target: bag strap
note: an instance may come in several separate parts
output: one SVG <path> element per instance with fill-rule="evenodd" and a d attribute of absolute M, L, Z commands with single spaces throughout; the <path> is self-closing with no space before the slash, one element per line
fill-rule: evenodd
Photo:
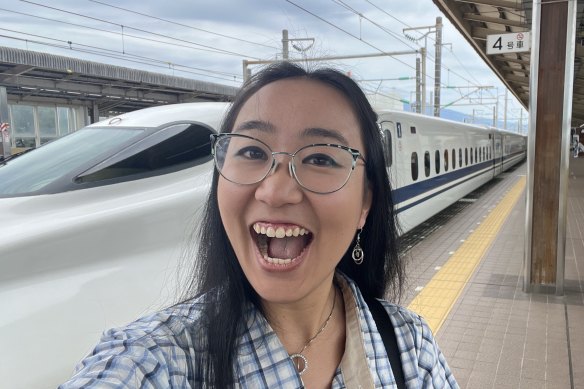
<path fill-rule="evenodd" d="M 380 334 L 386 350 L 398 389 L 406 389 L 404 375 L 395 333 L 393 326 L 385 309 L 379 300 L 369 297 L 365 297 L 365 301 L 369 307 L 378 330 Z"/>

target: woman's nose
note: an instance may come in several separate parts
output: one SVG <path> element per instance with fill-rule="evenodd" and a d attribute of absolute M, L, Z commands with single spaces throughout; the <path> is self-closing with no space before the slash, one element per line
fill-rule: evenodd
<path fill-rule="evenodd" d="M 292 167 L 292 161 L 290 160 L 286 163 L 283 161 L 279 162 L 275 158 L 274 165 L 268 175 L 258 186 L 255 193 L 255 198 L 272 206 L 277 207 L 285 205 L 299 203 L 302 199 L 303 193 L 302 189 L 293 176 Z M 284 165 L 286 164 L 288 169 Z"/>

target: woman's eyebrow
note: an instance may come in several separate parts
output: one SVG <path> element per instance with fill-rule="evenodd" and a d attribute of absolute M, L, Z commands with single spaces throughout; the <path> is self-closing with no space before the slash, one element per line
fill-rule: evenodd
<path fill-rule="evenodd" d="M 272 133 L 275 131 L 275 127 L 272 123 L 260 120 L 249 120 L 251 121 L 246 121 L 239 124 L 233 131 L 234 132 L 246 131 L 251 130 L 259 130 L 265 132 Z"/>
<path fill-rule="evenodd" d="M 314 128 L 308 128 L 303 131 L 303 136 L 308 136 L 325 137 L 333 139 L 343 145 L 348 146 L 348 141 L 339 131 L 330 129 L 316 127 Z"/>
<path fill-rule="evenodd" d="M 348 146 L 348 140 L 337 130 L 316 127 L 305 128 L 301 135 L 304 137 L 323 137 L 332 139 L 340 144 Z M 268 133 L 274 133 L 276 129 L 275 125 L 269 122 L 261 120 L 250 120 L 240 123 L 233 131 L 234 133 L 239 132 L 243 132 L 253 130 L 257 130 Z"/>

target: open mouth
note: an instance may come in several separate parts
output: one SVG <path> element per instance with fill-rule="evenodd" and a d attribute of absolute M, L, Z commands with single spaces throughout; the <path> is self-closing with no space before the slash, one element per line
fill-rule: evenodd
<path fill-rule="evenodd" d="M 257 246 L 265 261 L 271 264 L 282 265 L 288 265 L 301 256 L 312 240 L 312 233 L 304 228 L 298 226 L 290 225 L 285 226 L 260 223 L 254 223 L 252 235 L 254 235 Z"/>

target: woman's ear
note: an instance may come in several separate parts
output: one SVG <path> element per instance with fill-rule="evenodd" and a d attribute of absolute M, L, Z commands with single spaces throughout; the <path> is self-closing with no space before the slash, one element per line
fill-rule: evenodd
<path fill-rule="evenodd" d="M 363 197 L 363 202 L 362 209 L 359 221 L 359 228 L 361 228 L 362 229 L 366 221 L 372 202 L 372 190 L 370 186 L 371 185 L 367 185 L 364 192 Z"/>

